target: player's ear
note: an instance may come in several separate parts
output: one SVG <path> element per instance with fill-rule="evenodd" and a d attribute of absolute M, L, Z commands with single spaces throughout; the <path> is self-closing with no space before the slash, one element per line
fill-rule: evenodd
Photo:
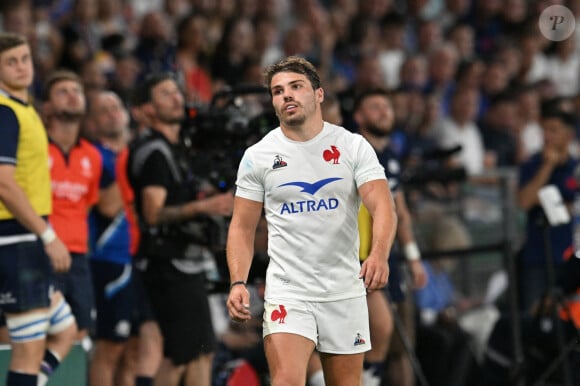
<path fill-rule="evenodd" d="M 141 106 L 141 111 L 145 116 L 147 119 L 151 119 L 155 114 L 155 109 L 152 103 L 151 102 L 147 102 Z"/>
<path fill-rule="evenodd" d="M 322 103 L 324 100 L 324 90 L 322 88 L 318 88 L 315 92 L 317 100 L 318 103 Z"/>

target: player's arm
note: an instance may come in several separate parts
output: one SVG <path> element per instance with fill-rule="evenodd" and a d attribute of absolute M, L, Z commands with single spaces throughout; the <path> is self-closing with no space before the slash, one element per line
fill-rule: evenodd
<path fill-rule="evenodd" d="M 413 279 L 413 284 L 415 288 L 421 288 L 425 286 L 427 281 L 427 276 L 423 265 L 420 259 L 421 257 L 420 252 L 416 243 L 414 235 L 412 217 L 407 205 L 404 193 L 402 190 L 398 190 L 395 196 L 396 212 L 398 221 L 397 234 L 398 240 L 403 247 L 404 253 L 409 265 Z"/>
<path fill-rule="evenodd" d="M 229 216 L 232 210 L 233 194 L 230 192 L 219 193 L 204 199 L 198 200 L 193 200 L 180 205 L 165 206 L 165 202 L 167 195 L 167 189 L 163 186 L 154 185 L 143 188 L 143 215 L 146 222 L 151 225 L 184 221 L 202 214 L 208 215 Z"/>
<path fill-rule="evenodd" d="M 15 175 L 16 169 L 16 157 L 19 134 L 19 123 L 13 111 L 5 106 L 0 106 L 0 122 L 2 122 L 2 136 L 0 142 L 0 200 L 19 223 L 31 232 L 41 237 L 53 266 L 56 271 L 67 271 L 70 266 L 70 255 L 52 229 L 40 215 L 36 213 L 25 193 L 16 181 Z"/>
<path fill-rule="evenodd" d="M 541 188 L 548 182 L 553 169 L 548 165 L 543 164 L 539 169 L 536 175 L 526 184 L 517 192 L 517 201 L 519 206 L 524 210 L 528 210 L 539 203 L 538 193 Z"/>
<path fill-rule="evenodd" d="M 143 217 L 147 224 L 152 225 L 184 221 L 199 215 L 207 215 L 230 216 L 233 203 L 233 195 L 231 192 L 219 193 L 203 199 L 195 199 L 183 204 L 175 205 L 166 205 L 165 202 L 168 194 L 167 187 L 172 185 L 172 180 L 169 171 L 170 167 L 165 158 L 160 152 L 154 152 L 145 163 L 143 170 L 148 171 L 141 174 L 140 178 L 140 182 L 144 187 L 142 191 L 143 198 L 142 209 Z"/>
<path fill-rule="evenodd" d="M 538 191 L 546 184 L 547 184 L 554 169 L 558 164 L 560 157 L 558 152 L 548 146 L 543 149 L 543 157 L 542 162 L 538 169 L 529 180 L 518 189 L 517 196 L 517 202 L 520 207 L 525 210 L 528 210 L 534 206 L 539 204 Z M 524 171 L 520 170 L 520 175 L 529 173 L 529 168 Z"/>
<path fill-rule="evenodd" d="M 16 220 L 32 233 L 40 235 L 48 229 L 48 224 L 34 210 L 28 198 L 16 181 L 15 175 L 16 171 L 17 155 L 18 144 L 20 135 L 20 124 L 13 110 L 9 107 L 4 105 L 0 105 L 0 120 L 1 124 L 0 151 L 0 199 Z"/>
<path fill-rule="evenodd" d="M 17 183 L 15 179 L 15 166 L 8 164 L 0 164 L 0 199 L 17 221 L 34 234 L 40 235 L 47 230 L 48 226 L 47 222 L 35 212 L 27 197 L 22 189 Z"/>
<path fill-rule="evenodd" d="M 117 171 L 116 164 L 110 165 L 104 162 L 103 156 L 100 152 L 98 159 L 95 156 L 95 165 L 94 178 L 91 182 L 91 191 L 89 203 L 93 206 L 93 200 L 96 208 L 101 215 L 110 219 L 114 218 L 124 209 L 122 197 L 120 188 L 116 180 Z"/>
<path fill-rule="evenodd" d="M 227 306 L 231 317 L 235 320 L 243 321 L 250 318 L 249 307 L 249 294 L 245 287 L 242 283 L 246 283 L 254 253 L 254 242 L 256 229 L 260 219 L 262 211 L 263 203 L 235 196 L 233 213 L 229 228 L 226 249 L 228 267 L 230 274 L 230 278 L 232 285 L 227 302 Z"/>
<path fill-rule="evenodd" d="M 114 218 L 123 208 L 123 203 L 119 187 L 117 183 L 113 183 L 108 186 L 100 189 L 99 193 L 99 197 L 97 205 L 98 211 L 104 216 L 108 218 Z"/>
<path fill-rule="evenodd" d="M 70 266 L 70 256 L 65 247 L 44 219 L 36 213 L 22 189 L 17 183 L 15 177 L 15 166 L 8 164 L 0 164 L 0 199 L 17 221 L 27 229 L 33 233 L 40 236 L 45 246 L 47 253 L 51 259 L 52 264 L 55 271 L 60 272 L 67 271 Z"/>
<path fill-rule="evenodd" d="M 368 290 L 375 290 L 385 286 L 388 278 L 388 268 L 387 259 L 396 234 L 397 224 L 397 218 L 394 201 L 386 180 L 382 179 L 368 181 L 359 187 L 359 193 L 364 204 L 373 218 L 372 227 L 372 242 L 369 255 L 362 265 L 360 276 L 364 277 L 365 285 Z"/>

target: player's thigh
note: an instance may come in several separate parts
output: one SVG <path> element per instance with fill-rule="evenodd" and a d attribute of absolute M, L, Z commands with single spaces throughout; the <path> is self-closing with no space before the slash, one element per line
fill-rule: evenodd
<path fill-rule="evenodd" d="M 383 339 L 381 340 L 389 339 L 393 331 L 393 324 L 391 312 L 389 308 L 388 301 L 383 291 L 372 291 L 367 296 L 371 341 L 374 345 L 377 339 Z"/>
<path fill-rule="evenodd" d="M 91 271 L 88 258 L 85 254 L 71 253 L 72 260 L 70 270 L 64 275 L 66 283 L 66 288 L 63 293 L 71 308 L 72 312 L 75 317 L 77 324 L 79 330 L 91 330 L 94 326 L 93 314 L 95 306 L 94 301 L 94 296 Z"/>
<path fill-rule="evenodd" d="M 123 264 L 100 260 L 91 260 L 90 264 L 92 275 L 95 308 L 97 312 L 95 338 L 120 343 L 125 341 L 129 338 L 132 328 L 132 320 L 135 301 L 134 290 L 131 283 L 131 265 Z"/>
<path fill-rule="evenodd" d="M 268 334 L 264 339 L 264 348 L 269 368 L 273 386 L 280 384 L 285 384 L 293 385 L 304 384 L 307 372 L 307 366 L 315 346 L 313 341 L 303 336 L 293 333 L 281 333 Z"/>
<path fill-rule="evenodd" d="M 49 291 L 52 269 L 41 242 L 37 241 L 26 241 L 0 246 L 0 294 L 0 306 L 5 314 L 17 314 L 42 308 L 48 308 L 50 304 Z"/>
<path fill-rule="evenodd" d="M 320 353 L 320 356 L 323 369 L 326 386 L 355 386 L 360 385 L 362 374 L 363 363 L 364 357 L 364 353 L 354 354 L 336 354 Z"/>
<path fill-rule="evenodd" d="M 271 299 L 264 304 L 263 330 L 264 340 L 264 347 L 272 379 L 273 385 L 282 384 L 304 384 L 306 377 L 306 371 L 308 362 L 316 344 L 318 327 L 316 323 L 313 306 L 310 302 L 304 302 L 293 300 Z"/>

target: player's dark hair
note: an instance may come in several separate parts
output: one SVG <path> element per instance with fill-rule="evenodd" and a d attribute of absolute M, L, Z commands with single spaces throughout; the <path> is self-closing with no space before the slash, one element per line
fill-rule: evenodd
<path fill-rule="evenodd" d="M 264 75 L 266 82 L 266 86 L 271 94 L 271 82 L 274 75 L 281 72 L 292 72 L 304 75 L 308 78 L 314 90 L 319 89 L 321 86 L 320 78 L 314 65 L 302 57 L 294 56 L 290 56 L 270 66 L 265 70 Z"/>

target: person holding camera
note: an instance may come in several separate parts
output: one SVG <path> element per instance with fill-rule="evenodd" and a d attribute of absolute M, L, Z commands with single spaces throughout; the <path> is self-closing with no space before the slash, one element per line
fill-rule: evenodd
<path fill-rule="evenodd" d="M 135 207 L 140 227 L 139 255 L 145 258 L 147 263 L 144 274 L 144 279 L 154 313 L 160 327 L 163 338 L 163 360 L 154 383 L 170 386 L 177 386 L 183 381 L 184 386 L 210 386 L 211 369 L 215 340 L 205 285 L 204 262 L 208 255 L 210 216 L 230 216 L 233 205 L 233 196 L 230 192 L 218 193 L 203 191 L 198 179 L 191 171 L 191 162 L 185 155 L 180 144 L 180 129 L 185 116 L 184 96 L 177 82 L 171 74 L 152 74 L 144 80 L 140 94 L 143 99 L 140 107 L 150 123 L 150 130 L 131 145 L 127 168 L 129 180 L 135 195 Z"/>

